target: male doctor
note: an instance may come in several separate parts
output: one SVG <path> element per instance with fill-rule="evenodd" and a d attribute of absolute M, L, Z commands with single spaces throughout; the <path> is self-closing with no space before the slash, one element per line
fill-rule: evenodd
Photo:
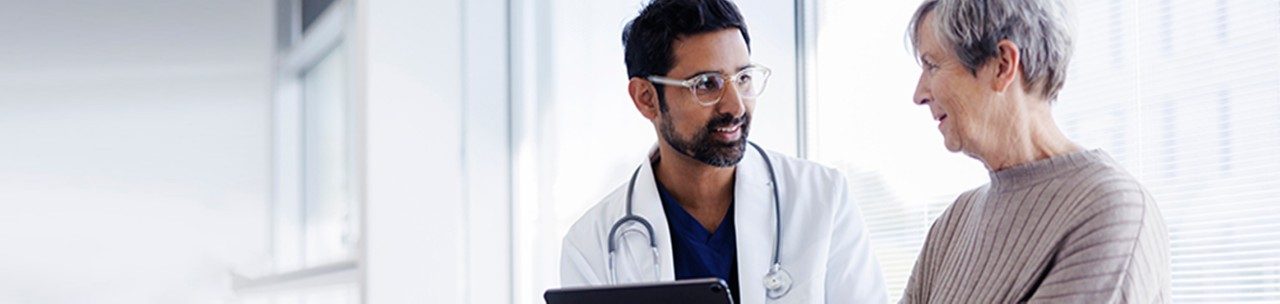
<path fill-rule="evenodd" d="M 623 31 L 629 95 L 637 110 L 654 125 L 659 141 L 636 171 L 627 173 L 631 181 L 619 187 L 577 220 L 563 240 L 560 280 L 565 287 L 649 282 L 712 277 L 727 281 L 736 303 L 887 303 L 881 272 L 871 252 L 860 212 L 849 196 L 845 178 L 834 169 L 759 148 L 747 141 L 753 110 L 770 74 L 769 69 L 751 62 L 748 30 L 736 6 L 727 0 L 653 0 Z"/>

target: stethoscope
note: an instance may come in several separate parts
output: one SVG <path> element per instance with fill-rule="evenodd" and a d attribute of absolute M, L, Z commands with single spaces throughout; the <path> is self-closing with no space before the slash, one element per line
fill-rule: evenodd
<path fill-rule="evenodd" d="M 608 266 L 612 283 L 617 285 L 618 281 L 615 265 L 616 236 L 624 236 L 628 233 L 633 232 L 647 234 L 652 251 L 653 261 L 654 277 L 659 278 L 659 252 L 653 227 L 648 221 L 632 212 L 632 197 L 636 180 L 643 164 L 633 174 L 628 185 L 625 216 L 615 222 L 609 234 L 608 247 L 609 261 Z M 763 158 L 768 170 L 772 191 L 775 214 L 775 238 L 770 270 L 763 278 L 763 282 L 767 297 L 775 300 L 787 295 L 792 285 L 791 275 L 781 266 L 779 254 L 781 239 L 781 225 L 779 192 L 773 167 L 770 159 L 763 149 L 754 143 L 748 142 Z M 628 222 L 635 222 L 640 224 L 644 227 L 644 231 L 634 230 L 623 231 L 622 235 L 617 235 L 618 229 Z"/>

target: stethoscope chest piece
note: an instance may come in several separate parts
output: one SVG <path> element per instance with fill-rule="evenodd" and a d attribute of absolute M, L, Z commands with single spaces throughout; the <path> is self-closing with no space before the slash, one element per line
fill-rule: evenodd
<path fill-rule="evenodd" d="M 764 278 L 763 282 L 766 290 L 766 294 L 769 299 L 778 299 L 784 296 L 789 292 L 793 282 L 789 273 L 784 269 L 782 269 L 780 264 L 774 263 Z"/>

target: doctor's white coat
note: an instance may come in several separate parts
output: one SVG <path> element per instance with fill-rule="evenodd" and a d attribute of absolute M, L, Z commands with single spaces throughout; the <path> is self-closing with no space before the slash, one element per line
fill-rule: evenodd
<path fill-rule="evenodd" d="M 773 152 L 768 152 L 778 179 L 781 202 L 781 243 L 780 264 L 795 280 L 789 293 L 776 301 L 767 301 L 763 280 L 770 267 L 774 237 L 774 212 L 769 174 L 764 161 L 754 148 L 748 147 L 736 170 L 734 215 L 737 240 L 738 281 L 742 303 L 888 303 L 881 272 L 869 246 L 869 241 L 859 209 L 850 199 L 845 177 L 836 170 Z M 608 245 L 610 228 L 625 214 L 627 187 L 625 182 L 584 214 L 570 229 L 563 241 L 561 256 L 561 283 L 563 287 L 601 285 L 610 283 Z M 633 213 L 648 220 L 655 230 L 659 254 L 659 277 L 664 281 L 674 280 L 671 242 L 668 225 L 656 187 L 650 161 L 644 161 L 636 179 L 633 202 Z M 620 282 L 646 281 L 653 275 L 651 246 L 639 237 L 632 235 L 620 244 L 615 257 Z"/>

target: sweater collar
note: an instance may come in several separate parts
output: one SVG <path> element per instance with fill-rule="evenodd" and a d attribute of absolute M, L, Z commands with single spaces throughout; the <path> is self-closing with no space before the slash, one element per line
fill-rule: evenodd
<path fill-rule="evenodd" d="M 1106 152 L 1099 149 L 1094 149 L 1070 153 L 1034 161 L 993 172 L 989 172 L 991 189 L 997 193 L 1021 189 L 1025 187 L 1039 183 L 1049 178 L 1077 169 L 1083 165 L 1101 162 L 1114 162 Z"/>

